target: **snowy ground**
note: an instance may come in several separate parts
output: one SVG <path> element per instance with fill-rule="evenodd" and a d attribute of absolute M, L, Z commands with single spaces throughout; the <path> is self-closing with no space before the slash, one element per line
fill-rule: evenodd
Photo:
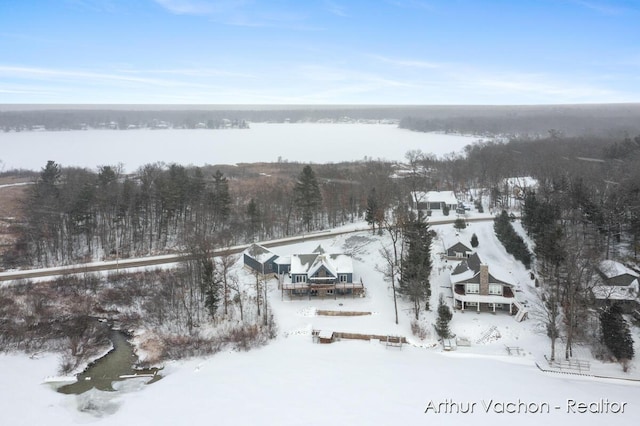
<path fill-rule="evenodd" d="M 456 312 L 451 323 L 453 333 L 469 339 L 472 346 L 445 353 L 432 336 L 423 341 L 411 336 L 410 325 L 411 312 L 407 303 L 400 304 L 400 325 L 395 325 L 391 291 L 376 268 L 382 262 L 378 250 L 389 242 L 387 238 L 364 232 L 327 238 L 321 242 L 328 251 L 353 253 L 356 278 L 361 277 L 366 287 L 366 298 L 283 301 L 275 280 L 269 281 L 269 298 L 279 329 L 279 337 L 263 348 L 245 353 L 224 352 L 207 358 L 168 363 L 163 380 L 147 387 L 138 381 L 121 382 L 121 392 L 109 393 L 96 391 L 78 396 L 59 395 L 42 382 L 45 377 L 56 373 L 58 359 L 49 355 L 33 360 L 24 355 L 0 355 L 1 394 L 0 407 L 4 425 L 39 425 L 44 417 L 50 425 L 77 424 L 123 425 L 172 425 L 186 423 L 237 425 L 316 425 L 458 424 L 467 421 L 477 424 L 570 424 L 593 425 L 611 421 L 619 425 L 636 424 L 640 410 L 640 382 L 625 381 L 542 372 L 535 365 L 548 351 L 549 343 L 535 318 L 519 323 L 507 314 Z M 531 301 L 535 296 L 528 272 L 496 242 L 491 222 L 473 223 L 459 235 L 466 244 L 475 232 L 481 244 L 477 249 L 482 260 L 490 265 L 491 273 L 518 286 L 517 299 Z M 382 343 L 343 340 L 329 345 L 313 344 L 311 329 L 406 336 L 414 343 L 401 348 L 386 348 Z M 448 274 L 452 262 L 441 260 L 437 253 L 442 245 L 434 243 L 434 263 L 432 308 L 436 306 L 438 295 L 451 296 Z M 624 413 L 568 413 L 568 399 L 590 404 L 601 399 L 626 404 Z M 308 241 L 275 248 L 275 252 L 282 255 L 312 251 L 320 242 Z M 520 414 L 484 412 L 490 400 L 496 403 L 523 402 L 527 407 L 515 405 Z M 348 317 L 324 317 L 314 315 L 317 309 L 362 311 L 373 312 L 370 316 Z M 475 402 L 472 413 L 455 413 L 455 405 L 441 406 L 442 412 L 427 409 L 432 401 L 435 406 L 450 401 L 464 409 Z M 433 225 L 441 239 L 450 239 L 456 235 L 452 225 Z M 621 374 L 617 364 L 593 365 L 598 373 Z M 484 344 L 476 341 L 494 325 L 499 332 Z M 519 346 L 523 352 L 519 355 L 508 355 L 505 346 Z M 433 320 L 434 313 L 427 313 L 421 320 L 426 323 Z M 243 270 L 243 279 L 250 283 L 253 278 Z M 523 412 L 535 408 L 543 411 L 536 414 Z M 639 377 L 635 368 L 629 377 Z"/>

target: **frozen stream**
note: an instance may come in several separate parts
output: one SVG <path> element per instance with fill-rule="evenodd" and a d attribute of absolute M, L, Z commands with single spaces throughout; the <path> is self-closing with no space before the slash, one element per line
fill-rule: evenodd
<path fill-rule="evenodd" d="M 77 382 L 63 386 L 57 389 L 60 392 L 66 394 L 80 394 L 95 388 L 101 391 L 114 391 L 113 382 L 124 380 L 136 377 L 148 377 L 147 385 L 161 378 L 157 369 L 151 369 L 139 370 L 133 368 L 137 360 L 132 346 L 127 340 L 127 336 L 121 331 L 113 330 L 110 336 L 114 349 L 104 356 L 92 364 L 83 372 L 77 375 Z"/>

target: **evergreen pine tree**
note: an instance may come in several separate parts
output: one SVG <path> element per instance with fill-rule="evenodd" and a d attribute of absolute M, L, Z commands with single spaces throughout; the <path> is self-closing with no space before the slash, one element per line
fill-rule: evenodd
<path fill-rule="evenodd" d="M 375 234 L 376 232 L 376 223 L 378 220 L 378 198 L 376 194 L 376 190 L 374 187 L 369 194 L 367 198 L 367 209 L 365 213 L 364 218 L 371 227 L 372 232 Z"/>
<path fill-rule="evenodd" d="M 294 199 L 298 210 L 301 215 L 303 223 L 309 232 L 312 229 L 313 219 L 317 215 L 322 203 L 322 197 L 318 183 L 315 174 L 310 165 L 305 165 L 294 188 Z"/>
<path fill-rule="evenodd" d="M 214 180 L 214 184 L 212 196 L 212 207 L 216 223 L 225 223 L 230 215 L 231 198 L 229 190 L 228 181 L 226 177 L 224 177 L 223 173 L 218 170 L 213 176 Z"/>
<path fill-rule="evenodd" d="M 401 266 L 401 276 L 398 291 L 413 303 L 415 318 L 419 318 L 420 307 L 421 303 L 425 302 L 425 309 L 428 309 L 431 291 L 429 278 L 432 266 L 430 255 L 430 249 L 432 237 L 427 223 L 420 217 L 418 218 L 412 217 L 404 223 L 403 230 L 403 243 L 405 246 Z"/>
<path fill-rule="evenodd" d="M 459 231 L 466 228 L 467 225 L 464 219 L 460 218 L 457 218 L 454 223 L 454 228 Z"/>
<path fill-rule="evenodd" d="M 211 318 L 215 319 L 220 300 L 220 283 L 216 276 L 214 263 L 211 259 L 207 258 L 202 260 L 201 267 L 202 267 L 201 276 L 201 285 L 204 290 L 205 298 L 204 304 Z"/>
<path fill-rule="evenodd" d="M 449 324 L 451 320 L 453 315 L 448 305 L 444 302 L 444 298 L 440 295 L 438 307 L 438 315 L 435 326 L 436 332 L 440 338 L 446 339 L 450 337 L 451 333 L 450 334 Z"/>
<path fill-rule="evenodd" d="M 628 325 L 622 315 L 622 311 L 619 305 L 614 303 L 613 305 L 605 307 L 601 312 L 600 316 L 602 336 L 603 342 L 618 361 L 624 364 L 633 358 L 634 354 L 633 341 Z"/>
<path fill-rule="evenodd" d="M 479 243 L 477 235 L 474 233 L 471 238 L 470 243 L 472 247 L 473 248 L 474 248 L 478 247 Z"/>
<path fill-rule="evenodd" d="M 256 234 L 260 226 L 261 213 L 254 199 L 252 197 L 247 207 L 247 211 L 248 221 L 249 227 L 247 232 L 250 240 L 253 241 Z"/>

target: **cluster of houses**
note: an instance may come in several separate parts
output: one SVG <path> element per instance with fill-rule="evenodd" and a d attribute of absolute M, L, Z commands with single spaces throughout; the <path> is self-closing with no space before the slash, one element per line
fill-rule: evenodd
<path fill-rule="evenodd" d="M 297 298 L 307 297 L 336 298 L 340 296 L 362 296 L 364 292 L 364 285 L 362 281 L 354 281 L 353 262 L 349 255 L 341 253 L 329 253 L 320 245 L 310 253 L 294 254 L 290 256 L 279 256 L 261 245 L 253 244 L 243 254 L 244 265 L 253 271 L 264 275 L 273 274 L 278 278 L 279 288 L 282 292 L 282 297 Z"/>
<path fill-rule="evenodd" d="M 489 311 L 489 312 L 506 311 L 515 316 L 519 322 L 528 316 L 525 306 L 515 298 L 515 286 L 510 282 L 497 278 L 489 272 L 489 266 L 483 263 L 477 253 L 463 243 L 458 241 L 447 244 L 444 255 L 448 259 L 455 261 L 460 261 L 451 271 L 450 278 L 455 308 L 461 311 L 474 310 L 478 312 Z M 640 320 L 640 273 L 625 266 L 621 263 L 611 260 L 604 260 L 597 267 L 598 276 L 597 284 L 591 288 L 596 307 L 602 307 L 616 304 L 621 307 L 624 313 L 633 315 L 636 319 Z"/>
<path fill-rule="evenodd" d="M 365 288 L 362 281 L 354 280 L 353 263 L 351 256 L 341 253 L 329 253 L 320 244 L 313 252 L 281 256 L 258 244 L 253 244 L 243 254 L 244 265 L 251 270 L 262 275 L 273 275 L 277 277 L 282 296 L 292 299 L 301 298 L 336 298 L 340 296 L 363 296 Z M 518 321 L 525 319 L 528 313 L 523 305 L 516 300 L 515 295 L 514 284 L 497 278 L 489 272 L 489 265 L 482 263 L 478 254 L 461 242 L 457 242 L 447 247 L 445 255 L 449 260 L 460 261 L 451 273 L 451 279 L 454 307 L 460 311 L 493 312 L 503 311 L 515 316 Z"/>
<path fill-rule="evenodd" d="M 411 192 L 411 202 L 415 210 L 426 212 L 427 216 L 435 212 L 447 210 L 459 214 L 463 214 L 471 208 L 457 197 L 453 191 L 429 191 L 425 192 L 419 191 Z M 504 207 L 508 207 L 513 204 L 508 200 L 523 200 L 525 193 L 529 190 L 535 190 L 539 185 L 537 180 L 531 177 L 525 176 L 515 177 L 505 178 L 499 186 L 503 191 L 504 198 L 500 201 Z"/>
<path fill-rule="evenodd" d="M 264 275 L 273 275 L 277 278 L 283 298 L 336 298 L 340 296 L 363 296 L 365 289 L 362 280 L 354 280 L 353 261 L 349 255 L 342 253 L 329 253 L 320 245 L 312 252 L 281 256 L 258 244 L 252 244 L 243 254 L 245 266 L 255 272 Z M 495 276 L 490 270 L 490 265 L 483 263 L 478 254 L 464 243 L 456 240 L 444 245 L 444 255 L 448 260 L 459 262 L 451 269 L 450 278 L 454 308 L 460 311 L 491 312 L 508 312 L 519 322 L 528 316 L 527 308 L 515 298 L 515 284 Z M 621 306 L 625 313 L 632 314 L 640 320 L 640 274 L 615 261 L 605 260 L 598 265 L 599 283 L 591 289 L 597 305 L 601 307 L 615 303 Z M 413 192 L 414 208 L 421 210 L 436 211 L 448 208 L 454 211 L 464 208 L 452 191 Z M 515 181 L 510 183 L 515 189 L 532 186 L 535 182 Z"/>

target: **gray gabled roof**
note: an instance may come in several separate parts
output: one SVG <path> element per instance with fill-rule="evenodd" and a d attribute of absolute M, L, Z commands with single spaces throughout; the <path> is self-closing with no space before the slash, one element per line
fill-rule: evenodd
<path fill-rule="evenodd" d="M 266 248 L 258 244 L 253 243 L 249 248 L 245 250 L 245 254 L 254 259 L 260 263 L 264 263 L 278 256 Z"/>
<path fill-rule="evenodd" d="M 469 271 L 473 271 L 474 274 L 479 272 L 480 270 L 481 261 L 477 253 L 474 253 L 467 258 L 461 261 L 461 263 L 457 265 L 452 272 L 451 275 L 457 275 Z"/>
<path fill-rule="evenodd" d="M 456 284 L 480 284 L 480 273 L 478 272 L 472 277 L 468 279 L 456 282 Z M 489 281 L 488 279 L 489 284 L 499 284 L 506 285 L 510 287 L 513 287 L 514 285 L 498 279 L 489 273 Z"/>
<path fill-rule="evenodd" d="M 457 243 L 451 246 L 447 249 L 447 251 L 451 251 L 452 250 L 458 252 L 468 252 L 473 250 L 464 244 L 460 242 L 457 242 Z"/>

